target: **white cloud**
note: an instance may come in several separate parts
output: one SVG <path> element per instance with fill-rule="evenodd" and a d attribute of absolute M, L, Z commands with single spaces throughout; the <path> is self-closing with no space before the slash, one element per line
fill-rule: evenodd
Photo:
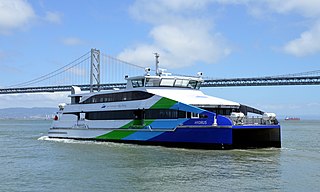
<path fill-rule="evenodd" d="M 61 19 L 61 14 L 57 12 L 53 12 L 47 11 L 45 16 L 44 19 L 44 20 L 52 23 L 59 24 L 62 22 Z"/>
<path fill-rule="evenodd" d="M 293 40 L 287 43 L 283 48 L 283 50 L 287 53 L 297 56 L 304 56 L 320 52 L 320 23 L 314 25 L 311 29 L 302 33 L 299 38 Z"/>
<path fill-rule="evenodd" d="M 84 41 L 78 38 L 74 37 L 70 37 L 62 39 L 62 43 L 69 46 L 74 46 L 79 45 L 84 43 Z"/>
<path fill-rule="evenodd" d="M 320 18 L 320 0 L 281 0 L 283 1 L 275 0 L 258 0 L 260 1 L 252 0 L 243 0 L 245 1 L 237 0 L 215 0 L 219 3 L 230 4 L 242 4 L 246 6 L 249 13 L 256 17 L 260 17 L 268 15 L 272 13 L 276 13 L 282 15 L 297 14 L 303 17 L 307 21 L 311 23 L 310 28 L 299 35 L 301 36 L 286 43 L 281 49 L 286 53 L 296 56 L 305 56 L 313 54 L 320 52 Z"/>
<path fill-rule="evenodd" d="M 298 0 L 276 1 L 274 0 L 269 2 L 270 8 L 280 14 L 285 14 L 296 13 L 311 21 L 311 25 L 309 29 L 300 34 L 300 37 L 292 40 L 285 44 L 282 48 L 284 52 L 296 56 L 305 56 L 315 54 L 320 52 L 320 19 L 319 21 L 320 13 L 320 0 L 306 0 L 302 1 Z"/>
<path fill-rule="evenodd" d="M 211 0 L 173 0 L 175 1 L 169 0 L 152 0 L 154 1 L 146 0 L 136 0 L 130 8 L 130 13 L 137 19 L 154 24 L 161 24 L 171 22 L 176 23 L 177 18 L 185 19 L 180 16 L 190 16 L 194 15 L 194 11 L 199 10 L 204 10 L 207 4 L 211 2 Z"/>
<path fill-rule="evenodd" d="M 318 0 L 285 0 L 281 1 L 277 0 L 268 0 L 270 1 L 265 1 L 265 3 L 268 3 L 270 8 L 274 10 L 279 13 L 285 14 L 293 12 L 300 14 L 305 17 L 311 17 L 309 18 L 318 17 L 320 14 L 320 1 Z"/>
<path fill-rule="evenodd" d="M 47 11 L 45 15 L 43 16 L 37 15 L 34 10 L 32 6 L 28 1 L 24 0 L 0 0 L 0 34 L 10 34 L 13 30 L 18 29 L 24 29 L 29 27 L 33 22 L 38 21 L 43 21 L 52 23 L 56 24 L 60 24 L 61 22 L 61 14 L 57 12 L 55 12 Z"/>
<path fill-rule="evenodd" d="M 158 47 L 151 45 L 142 44 L 138 45 L 134 48 L 130 48 L 126 49 L 121 53 L 117 56 L 121 59 L 126 61 L 130 63 L 132 63 L 145 67 L 149 67 L 154 61 L 152 54 L 156 52 L 159 53 L 160 51 Z"/>
<path fill-rule="evenodd" d="M 27 1 L 21 0 L 0 0 L 0 33 L 1 33 L 5 34 L 10 33 L 11 30 L 18 28 L 22 28 L 26 27 L 29 23 L 33 21 L 33 20 L 36 16 L 32 7 Z"/>
<path fill-rule="evenodd" d="M 195 64 L 195 62 L 214 63 L 231 52 L 231 50 L 226 44 L 222 35 L 214 31 L 212 23 L 213 21 L 206 17 L 205 11 L 206 5 L 211 1 L 185 0 L 171 1 L 167 0 L 159 1 L 155 1 L 137 0 L 130 9 L 131 14 L 137 19 L 154 25 L 149 34 L 152 39 L 152 43 L 146 44 L 139 44 L 134 47 L 125 49 L 119 56 L 122 59 L 134 63 L 146 66 L 150 66 L 154 61 L 154 60 L 151 54 L 157 51 L 161 56 L 161 66 L 164 67 L 176 68 L 188 66 Z"/>
<path fill-rule="evenodd" d="M 271 12 L 275 12 L 281 14 L 297 13 L 305 17 L 311 17 L 309 18 L 318 17 L 320 14 L 320 1 L 318 0 L 258 0 L 260 1 L 254 0 L 212 0 L 212 2 L 215 2 L 221 4 L 222 4 L 245 5 L 248 9 L 249 13 L 253 12 L 254 13 L 260 13 L 257 15 L 266 14 L 267 14 Z"/>

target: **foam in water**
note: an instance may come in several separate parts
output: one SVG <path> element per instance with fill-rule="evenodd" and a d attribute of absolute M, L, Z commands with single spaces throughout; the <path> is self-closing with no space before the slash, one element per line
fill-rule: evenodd
<path fill-rule="evenodd" d="M 130 144 L 119 143 L 99 141 L 82 140 L 68 139 L 50 138 L 47 136 L 42 136 L 37 139 L 37 140 L 48 141 L 59 142 L 63 143 L 80 144 L 89 144 L 102 145 L 118 147 L 121 146 L 131 147 L 135 147 L 138 145 Z"/>

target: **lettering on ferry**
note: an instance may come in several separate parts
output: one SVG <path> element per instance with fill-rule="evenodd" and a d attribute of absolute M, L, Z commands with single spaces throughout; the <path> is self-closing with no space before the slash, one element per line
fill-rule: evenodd
<path fill-rule="evenodd" d="M 195 121 L 194 124 L 201 125 L 206 125 L 207 123 L 207 121 Z"/>
<path fill-rule="evenodd" d="M 102 108 L 126 108 L 127 106 L 123 104 L 119 104 L 117 105 L 109 105 Z"/>

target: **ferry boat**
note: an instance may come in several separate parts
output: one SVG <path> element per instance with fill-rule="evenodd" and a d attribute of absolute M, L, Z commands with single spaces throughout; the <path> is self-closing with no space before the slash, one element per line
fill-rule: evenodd
<path fill-rule="evenodd" d="M 221 149 L 281 147 L 280 126 L 274 113 L 265 113 L 257 109 L 235 102 L 207 95 L 199 90 L 203 81 L 201 72 L 195 76 L 175 76 L 164 72 L 156 67 L 156 75 L 150 75 L 150 68 L 147 68 L 143 76 L 126 77 L 127 83 L 125 89 L 85 93 L 79 87 L 73 86 L 69 96 L 71 100 L 71 104 L 59 104 L 59 110 L 56 114 L 48 134 L 49 138 L 90 140 L 163 146 L 174 147 L 212 149 Z M 254 114 L 259 117 L 248 116 Z"/>

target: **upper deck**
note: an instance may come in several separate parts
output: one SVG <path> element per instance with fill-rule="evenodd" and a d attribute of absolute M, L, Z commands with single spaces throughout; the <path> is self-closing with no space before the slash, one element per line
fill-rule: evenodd
<path fill-rule="evenodd" d="M 145 76 L 127 77 L 126 76 L 127 84 L 126 89 L 145 87 L 147 88 L 158 87 L 165 87 L 184 88 L 188 88 L 192 89 L 199 90 L 203 81 L 203 80 L 200 75 L 197 77 L 177 76 L 163 75 L 155 76 L 151 76 L 147 73 Z"/>

